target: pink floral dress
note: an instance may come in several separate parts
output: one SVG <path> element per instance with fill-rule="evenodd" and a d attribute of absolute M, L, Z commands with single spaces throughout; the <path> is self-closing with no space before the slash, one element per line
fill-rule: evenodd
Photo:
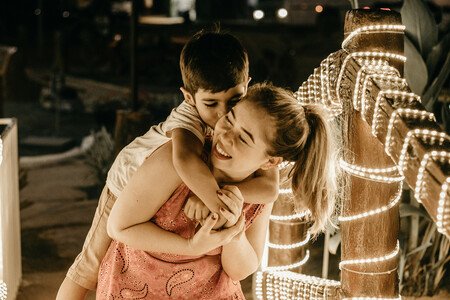
<path fill-rule="evenodd" d="M 134 249 L 120 242 L 113 240 L 102 262 L 99 273 L 96 299 L 106 299 L 110 300 L 123 299 L 149 299 L 153 300 L 166 299 L 245 299 L 239 282 L 231 280 L 224 271 L 221 264 L 221 246 L 201 256 L 195 256 L 175 255 L 163 253 L 149 252 Z M 196 222 L 186 217 L 182 209 L 188 197 L 190 192 L 187 186 L 182 183 L 151 220 L 160 227 L 168 231 L 176 233 L 185 238 L 192 237 L 195 232 Z M 264 206 L 259 204 L 244 204 L 244 208 L 247 229 Z"/>

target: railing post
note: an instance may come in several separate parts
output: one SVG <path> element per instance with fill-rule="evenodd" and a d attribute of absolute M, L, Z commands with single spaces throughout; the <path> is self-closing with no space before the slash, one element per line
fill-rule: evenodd
<path fill-rule="evenodd" d="M 341 219 L 340 225 L 342 240 L 341 263 L 341 286 L 345 297 L 374 297 L 395 298 L 399 295 L 397 272 L 398 263 L 396 254 L 399 225 L 398 205 L 369 217 Z M 394 162 L 385 154 L 383 145 L 376 137 L 371 134 L 371 128 L 356 110 L 350 109 L 348 123 L 347 141 L 351 158 L 348 162 L 361 167 L 370 168 L 383 168 L 396 166 Z M 353 173 L 349 178 L 349 194 L 343 205 L 342 216 L 354 216 L 388 205 L 401 191 L 401 185 L 398 181 L 390 183 L 375 181 Z M 361 34 L 351 40 L 345 48 L 349 53 L 367 51 L 389 52 L 403 54 L 403 35 L 384 31 L 379 33 Z M 390 11 L 352 10 L 347 13 L 345 21 L 344 38 L 355 30 L 364 26 L 384 24 L 388 25 L 401 24 L 401 19 L 398 13 Z M 351 101 L 347 94 L 353 94 L 355 86 L 349 84 L 349 76 L 337 88 L 338 92 L 345 101 Z M 394 62 L 391 64 L 402 73 L 402 63 Z M 365 260 L 372 258 L 381 258 L 376 261 Z"/>

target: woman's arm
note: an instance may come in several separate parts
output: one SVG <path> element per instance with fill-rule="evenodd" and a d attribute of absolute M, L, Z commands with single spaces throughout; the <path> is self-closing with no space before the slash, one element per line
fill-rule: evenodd
<path fill-rule="evenodd" d="M 223 246 L 222 255 L 221 259 L 224 270 L 232 280 L 238 281 L 243 279 L 255 272 L 260 264 L 262 256 L 270 214 L 272 209 L 273 203 L 271 203 L 266 205 L 260 214 L 254 221 L 250 227 L 241 235 L 236 237 L 229 243 Z"/>
<path fill-rule="evenodd" d="M 177 250 L 186 248 L 187 244 L 187 240 L 175 234 L 165 231 L 149 221 L 172 194 L 175 189 L 181 184 L 181 180 L 173 167 L 172 160 L 172 144 L 168 142 L 155 151 L 151 156 L 147 158 L 128 183 L 117 200 L 110 214 L 107 225 L 108 233 L 113 239 L 127 244 L 134 248 L 149 251 L 156 251 L 172 253 Z M 158 239 L 157 243 L 154 241 Z"/>
<path fill-rule="evenodd" d="M 243 228 L 243 224 L 218 232 L 212 230 L 218 218 L 217 214 L 211 215 L 206 221 L 203 227 L 190 239 L 186 239 L 174 233 L 162 229 L 153 223 L 149 221 L 182 182 L 172 164 L 172 143 L 168 142 L 153 153 L 136 172 L 124 189 L 114 205 L 108 220 L 108 234 L 114 239 L 139 250 L 185 255 L 201 255 L 228 242 Z"/>

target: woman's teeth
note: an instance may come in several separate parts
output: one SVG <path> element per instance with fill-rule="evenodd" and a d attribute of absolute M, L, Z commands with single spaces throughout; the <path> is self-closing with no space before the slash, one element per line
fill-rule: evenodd
<path fill-rule="evenodd" d="M 230 155 L 225 152 L 222 148 L 221 149 L 217 143 L 216 145 L 216 150 L 222 155 L 226 157 L 231 157 Z"/>

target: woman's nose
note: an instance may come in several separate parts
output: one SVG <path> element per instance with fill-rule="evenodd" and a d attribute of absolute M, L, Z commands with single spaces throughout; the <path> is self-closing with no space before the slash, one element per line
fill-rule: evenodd
<path fill-rule="evenodd" d="M 227 129 L 223 135 L 223 138 L 222 142 L 227 145 L 232 145 L 234 141 L 234 134 L 232 129 L 230 128 L 228 129 Z"/>

